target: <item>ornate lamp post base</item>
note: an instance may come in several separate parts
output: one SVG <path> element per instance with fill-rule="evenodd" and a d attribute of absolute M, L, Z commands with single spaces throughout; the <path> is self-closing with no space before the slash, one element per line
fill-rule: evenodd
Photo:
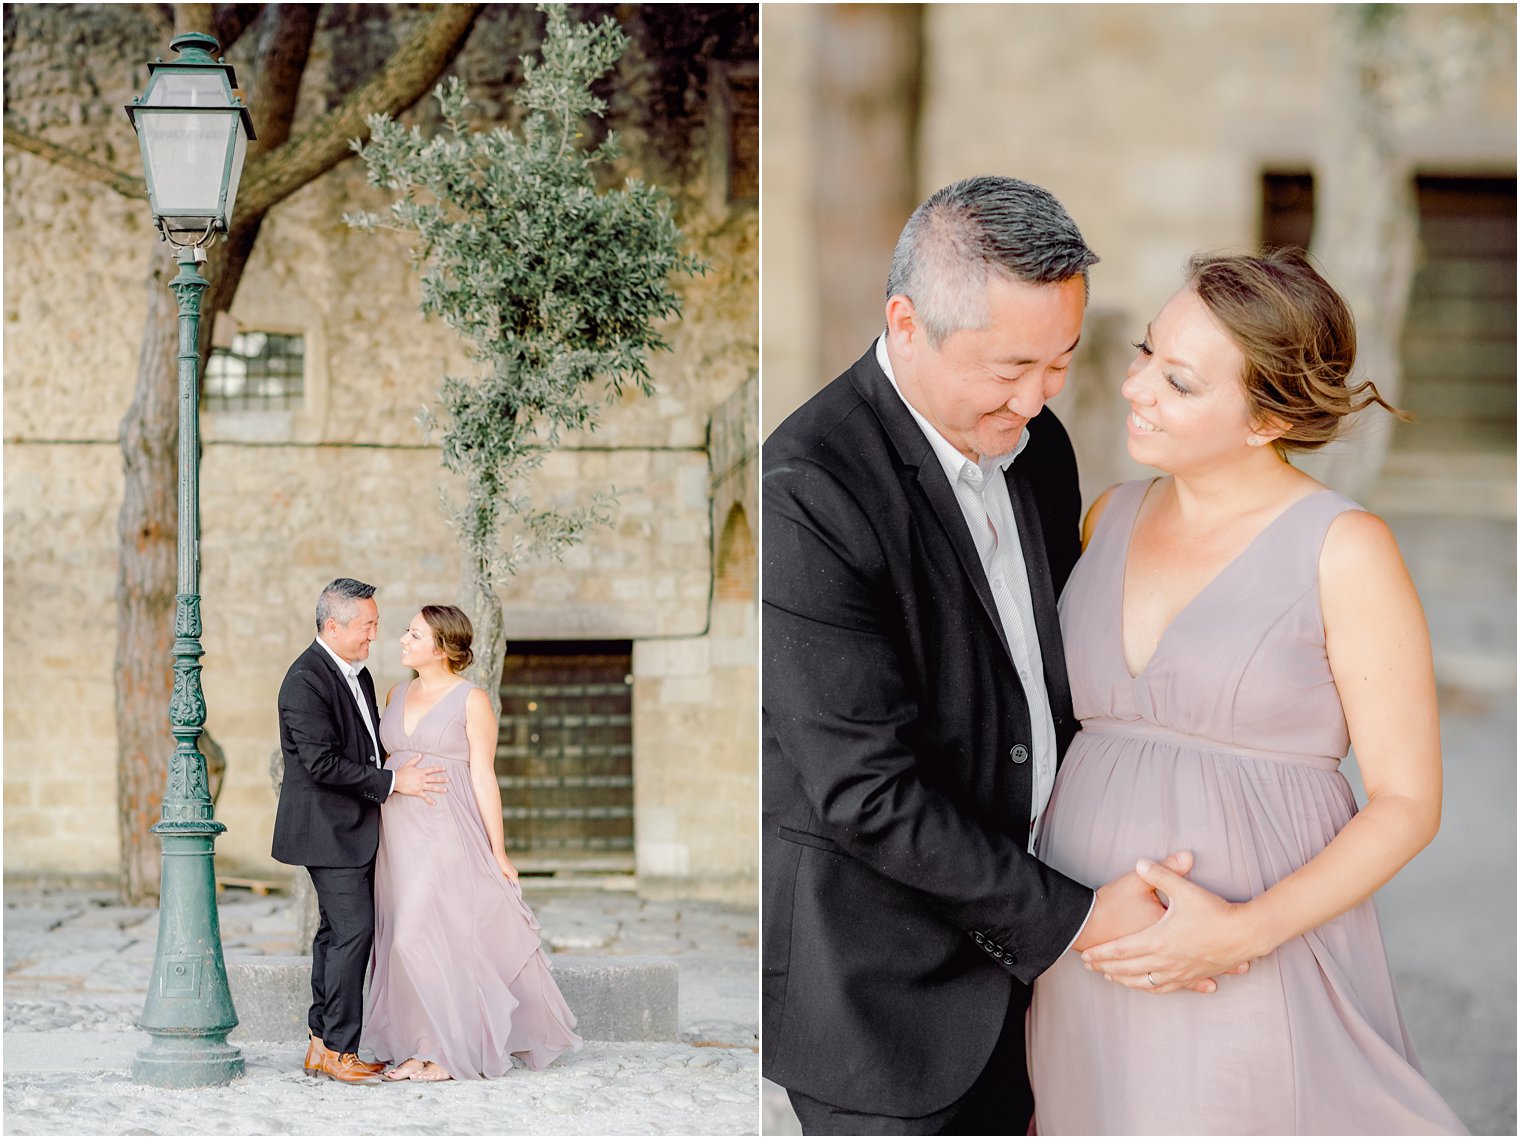
<path fill-rule="evenodd" d="M 155 1035 L 153 1044 L 134 1059 L 133 1078 L 138 1083 L 161 1088 L 182 1088 L 224 1086 L 244 1074 L 244 1059 L 238 1047 L 226 1043 L 224 1031 L 219 1043 L 209 1036 L 177 1037 L 169 1035 Z"/>
<path fill-rule="evenodd" d="M 175 1088 L 224 1085 L 244 1074 L 244 1060 L 240 1050 L 225 1039 L 238 1022 L 229 991 L 221 944 L 215 894 L 213 843 L 225 825 L 211 819 L 164 820 L 152 828 L 164 841 L 159 927 L 153 974 L 139 1026 L 152 1036 L 151 1044 L 134 1059 L 134 1080 L 156 1087 Z"/>

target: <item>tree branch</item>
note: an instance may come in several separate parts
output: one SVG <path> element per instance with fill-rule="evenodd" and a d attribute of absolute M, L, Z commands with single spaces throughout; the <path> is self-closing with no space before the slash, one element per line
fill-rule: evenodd
<path fill-rule="evenodd" d="M 190 32 L 197 32 L 205 34 L 213 34 L 215 27 L 212 3 L 175 3 L 174 8 L 174 32 L 176 36 Z"/>
<path fill-rule="evenodd" d="M 438 6 L 374 77 L 302 135 L 258 156 L 251 156 L 239 190 L 238 214 L 260 215 L 349 156 L 349 138 L 368 138 L 367 117 L 379 113 L 394 115 L 410 107 L 430 89 L 459 52 L 482 4 L 446 4 Z M 132 199 L 143 199 L 147 193 L 144 179 L 116 169 L 104 163 L 51 142 L 6 121 L 4 128 L 4 143 L 72 171 Z"/>
<path fill-rule="evenodd" d="M 239 189 L 239 212 L 262 213 L 351 155 L 349 139 L 369 137 L 368 116 L 381 113 L 394 115 L 408 108 L 429 91 L 460 50 L 483 4 L 445 4 L 437 6 L 407 41 L 392 56 L 383 69 L 306 132 L 255 161 L 251 159 Z"/>
<path fill-rule="evenodd" d="M 249 147 L 253 156 L 275 151 L 290 138 L 300 88 L 318 22 L 319 9 L 317 5 L 289 3 L 277 5 L 265 16 L 257 47 L 256 61 L 249 87 L 250 101 L 259 108 L 258 137 Z M 240 199 L 231 230 L 223 244 L 202 309 L 211 316 L 201 322 L 199 346 L 202 359 L 208 359 L 217 314 L 229 310 L 262 225 L 263 212 L 248 212 Z"/>
<path fill-rule="evenodd" d="M 213 17 L 215 25 L 212 33 L 218 39 L 222 53 L 228 53 L 245 30 L 257 20 L 265 7 L 265 4 L 247 3 L 213 5 Z"/>
<path fill-rule="evenodd" d="M 147 191 L 145 179 L 125 173 L 103 163 L 20 129 L 7 121 L 3 132 L 5 145 L 36 155 L 53 164 L 63 167 L 94 181 L 105 185 L 123 196 L 135 199 L 146 199 Z"/>
<path fill-rule="evenodd" d="M 249 147 L 249 161 L 254 162 L 276 150 L 289 140 L 300 88 L 318 23 L 319 6 L 308 4 L 278 4 L 266 19 L 257 44 L 257 60 L 246 101 L 257 110 L 257 138 Z"/>

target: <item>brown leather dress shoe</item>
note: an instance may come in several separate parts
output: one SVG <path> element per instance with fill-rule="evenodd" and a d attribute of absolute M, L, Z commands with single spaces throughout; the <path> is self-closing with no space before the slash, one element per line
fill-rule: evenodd
<path fill-rule="evenodd" d="M 355 1084 L 380 1082 L 378 1073 L 384 1065 L 374 1065 L 361 1061 L 355 1053 L 338 1053 L 325 1049 L 320 1071 L 322 1075 L 339 1082 Z"/>
<path fill-rule="evenodd" d="M 322 1061 L 326 1048 L 318 1038 L 311 1036 L 307 1052 L 303 1064 L 303 1071 L 310 1076 L 316 1076 L 320 1074 Z"/>

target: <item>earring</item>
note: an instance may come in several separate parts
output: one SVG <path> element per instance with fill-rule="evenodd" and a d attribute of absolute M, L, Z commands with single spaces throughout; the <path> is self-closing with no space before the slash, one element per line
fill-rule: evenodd
<path fill-rule="evenodd" d="M 1253 434 L 1247 438 L 1248 445 L 1255 447 L 1262 445 L 1266 440 Z"/>

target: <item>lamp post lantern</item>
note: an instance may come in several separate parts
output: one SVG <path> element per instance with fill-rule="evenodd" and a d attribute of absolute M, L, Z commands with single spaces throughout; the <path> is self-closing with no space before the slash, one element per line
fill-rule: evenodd
<path fill-rule="evenodd" d="M 160 1088 L 226 1085 L 244 1072 L 243 1055 L 225 1039 L 238 1022 L 230 994 L 222 951 L 215 892 L 214 841 L 226 827 L 214 819 L 204 758 L 197 745 L 206 718 L 200 672 L 198 425 L 200 305 L 209 282 L 196 268 L 206 259 L 205 243 L 229 228 L 247 141 L 255 137 L 249 112 L 239 100 L 233 67 L 212 57 L 219 46 L 214 37 L 190 32 L 171 41 L 180 59 L 150 63 L 148 88 L 126 108 L 139 139 L 154 222 L 164 239 L 176 247 L 179 272 L 170 284 L 178 299 L 179 468 L 178 580 L 173 649 L 174 681 L 168 716 L 177 744 L 171 756 L 160 821 L 153 828 L 163 847 L 159 925 L 153 972 L 139 1025 L 153 1038 L 134 1061 L 134 1079 Z"/>

